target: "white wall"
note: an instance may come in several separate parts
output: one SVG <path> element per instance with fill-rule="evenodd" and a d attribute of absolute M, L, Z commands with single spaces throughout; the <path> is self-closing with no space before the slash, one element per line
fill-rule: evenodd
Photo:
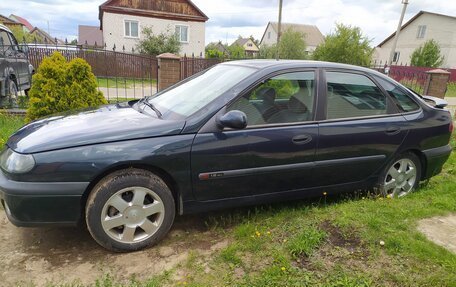
<path fill-rule="evenodd" d="M 266 33 L 265 33 L 261 43 L 260 42 L 260 47 L 264 45 L 269 46 L 273 45 L 277 43 L 277 34 L 275 30 L 273 28 L 269 23 L 266 29 Z M 306 43 L 306 51 L 310 53 L 310 54 L 314 52 L 316 48 L 316 46 L 310 45 Z M 271 36 L 269 38 L 269 31 Z"/>
<path fill-rule="evenodd" d="M 425 43 L 427 40 L 434 39 L 439 43 L 442 54 L 445 58 L 444 64 L 441 66 L 444 68 L 456 68 L 456 19 L 453 18 L 424 13 L 413 22 L 401 31 L 396 51 L 400 52 L 400 57 L 397 64 L 410 64 L 410 58 L 414 50 Z M 377 47 L 373 58 L 378 61 L 387 62 L 389 58 L 390 53 L 393 43 L 393 38 L 379 48 Z M 424 38 L 417 38 L 418 28 L 421 24 L 427 26 Z"/>
<path fill-rule="evenodd" d="M 169 31 L 174 34 L 175 30 L 175 25 L 185 25 L 189 26 L 189 43 L 182 43 L 181 48 L 181 54 L 192 55 L 193 52 L 197 57 L 202 53 L 204 57 L 205 47 L 205 22 L 191 22 L 171 20 L 162 19 L 137 16 L 116 14 L 104 12 L 103 15 L 103 37 L 108 49 L 112 49 L 114 43 L 117 47 L 117 51 L 121 51 L 123 44 L 128 52 L 134 47 L 136 51 L 136 46 L 138 42 L 143 36 L 141 32 L 144 27 L 151 27 L 153 32 L 156 34 Z M 124 37 L 124 20 L 131 20 L 139 22 L 139 39 Z"/>

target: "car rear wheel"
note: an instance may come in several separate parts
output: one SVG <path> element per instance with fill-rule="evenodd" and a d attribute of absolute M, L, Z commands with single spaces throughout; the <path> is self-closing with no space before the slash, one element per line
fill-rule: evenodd
<path fill-rule="evenodd" d="M 115 172 L 101 180 L 94 188 L 89 196 L 86 207 L 86 222 L 90 233 L 97 243 L 110 251 L 121 252 L 136 251 L 155 244 L 165 236 L 171 227 L 175 216 L 175 206 L 174 199 L 170 190 L 160 177 L 148 171 L 136 169 L 129 169 Z"/>
<path fill-rule="evenodd" d="M 8 94 L 10 98 L 10 103 L 12 107 L 16 107 L 17 105 L 18 90 L 17 87 L 16 82 L 15 84 L 14 80 L 9 80 L 8 89 L 9 87 Z"/>
<path fill-rule="evenodd" d="M 421 166 L 419 158 L 414 153 L 406 153 L 399 156 L 386 167 L 380 178 L 380 189 L 383 196 L 394 198 L 404 197 L 414 191 L 418 187 L 421 176 Z"/>

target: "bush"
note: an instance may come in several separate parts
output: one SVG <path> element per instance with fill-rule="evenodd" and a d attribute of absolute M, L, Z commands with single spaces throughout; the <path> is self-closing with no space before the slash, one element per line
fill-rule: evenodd
<path fill-rule="evenodd" d="M 97 90 L 96 78 L 92 72 L 90 66 L 85 60 L 77 58 L 69 62 L 58 52 L 54 52 L 52 56 L 44 59 L 33 77 L 33 84 L 29 93 L 30 99 L 26 118 L 28 122 L 55 113 L 78 109 L 98 106 L 107 103 L 101 92 Z"/>
<path fill-rule="evenodd" d="M 436 68 L 443 64 L 445 58 L 441 54 L 440 46 L 435 40 L 431 39 L 431 40 L 427 41 L 422 45 L 416 49 L 414 51 L 411 56 L 411 65 L 419 67 L 429 67 Z"/>
<path fill-rule="evenodd" d="M 162 33 L 155 35 L 150 27 L 145 27 L 142 31 L 143 36 L 136 47 L 141 54 L 145 54 L 153 56 L 157 56 L 161 54 L 166 53 L 179 54 L 181 50 L 181 44 L 176 34 L 172 33 L 169 29 L 166 33 Z"/>

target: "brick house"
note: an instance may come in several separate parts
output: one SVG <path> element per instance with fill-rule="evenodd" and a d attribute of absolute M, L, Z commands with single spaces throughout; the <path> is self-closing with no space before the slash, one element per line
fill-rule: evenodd
<path fill-rule="evenodd" d="M 110 0 L 102 4 L 99 9 L 99 14 L 100 26 L 103 33 L 103 41 L 109 47 L 113 47 L 114 43 L 118 47 L 125 47 L 126 51 L 131 51 L 137 44 L 142 37 L 142 29 L 146 27 L 151 28 L 154 34 L 165 33 L 176 33 L 181 43 L 181 54 L 194 55 L 204 54 L 205 48 L 205 22 L 209 19 L 191 0 Z"/>

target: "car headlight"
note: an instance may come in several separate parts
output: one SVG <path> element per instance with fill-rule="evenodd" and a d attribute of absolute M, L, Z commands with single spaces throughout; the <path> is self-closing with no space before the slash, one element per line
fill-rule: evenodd
<path fill-rule="evenodd" d="M 0 168 L 9 173 L 16 173 L 14 174 L 24 173 L 28 172 L 33 169 L 35 165 L 35 161 L 32 155 L 28 154 L 29 155 L 21 154 L 17 153 L 10 149 L 6 149 L 0 156 Z"/>

